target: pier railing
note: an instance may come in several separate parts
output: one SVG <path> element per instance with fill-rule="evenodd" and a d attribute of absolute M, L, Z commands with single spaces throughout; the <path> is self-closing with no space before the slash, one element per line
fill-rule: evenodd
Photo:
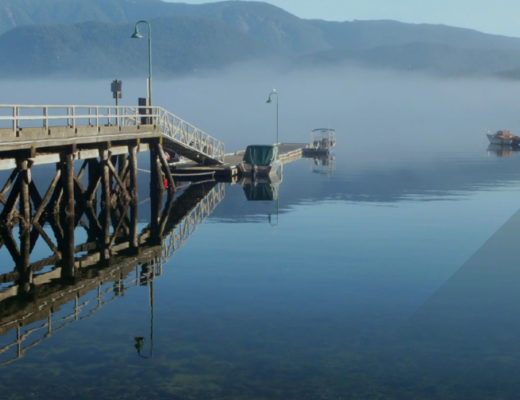
<path fill-rule="evenodd" d="M 41 128 L 48 139 L 52 137 L 52 127 L 68 127 L 74 129 L 85 127 L 96 128 L 100 130 L 112 126 L 139 128 L 142 125 L 153 125 L 160 128 L 162 135 L 189 151 L 194 152 L 219 163 L 223 162 L 225 150 L 222 142 L 184 120 L 161 107 L 113 106 L 85 105 L 0 105 L 0 131 L 11 131 L 10 138 L 23 138 L 25 128 Z"/>
<path fill-rule="evenodd" d="M 188 147 L 193 150 L 221 163 L 224 161 L 224 157 L 225 151 L 223 142 L 215 138 L 164 109 L 160 107 L 156 107 L 158 121 L 156 124 L 161 127 L 163 135 L 169 137 L 170 139 Z"/>
<path fill-rule="evenodd" d="M 185 243 L 188 239 L 203 222 L 210 216 L 225 197 L 225 185 L 221 184 L 217 184 L 207 195 L 203 197 L 187 215 L 187 216 L 180 221 L 165 239 L 163 242 L 163 262 L 166 263 L 173 255 L 177 250 L 184 246 Z"/>

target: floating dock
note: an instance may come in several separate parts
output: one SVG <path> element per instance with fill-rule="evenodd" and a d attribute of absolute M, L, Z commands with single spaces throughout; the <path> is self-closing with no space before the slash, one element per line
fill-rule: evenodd
<path fill-rule="evenodd" d="M 240 150 L 233 153 L 224 154 L 224 163 L 217 165 L 203 165 L 194 163 L 191 161 L 172 163 L 172 175 L 178 179 L 189 179 L 206 176 L 210 178 L 214 176 L 217 180 L 232 180 L 239 175 L 239 169 L 238 165 L 242 162 L 245 150 Z M 281 143 L 278 147 L 278 159 L 285 164 L 304 158 L 323 157 L 323 151 L 317 151 L 311 147 L 308 143 Z"/>

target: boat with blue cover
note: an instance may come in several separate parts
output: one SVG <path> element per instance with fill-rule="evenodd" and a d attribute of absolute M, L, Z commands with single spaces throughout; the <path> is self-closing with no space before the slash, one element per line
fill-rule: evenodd
<path fill-rule="evenodd" d="M 275 145 L 249 145 L 246 149 L 242 161 L 238 166 L 240 172 L 243 176 L 260 177 L 264 177 L 278 174 L 282 167 L 282 163 L 278 157 L 278 145 L 274 144 Z"/>

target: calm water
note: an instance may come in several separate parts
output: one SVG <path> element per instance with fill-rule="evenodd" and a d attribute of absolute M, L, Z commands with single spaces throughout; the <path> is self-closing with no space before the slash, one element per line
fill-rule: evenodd
<path fill-rule="evenodd" d="M 517 84 L 495 81 L 454 81 L 354 71 L 313 72 L 280 76 L 257 74 L 254 84 L 246 73 L 156 83 L 157 102 L 224 139 L 230 151 L 252 142 L 270 142 L 274 136 L 274 109 L 263 103 L 272 86 L 280 89 L 282 141 L 306 141 L 310 129 L 322 126 L 336 127 L 338 135 L 334 164 L 323 167 L 307 159 L 286 165 L 276 201 L 248 201 L 240 184 L 216 187 L 224 197 L 164 266 L 152 284 L 130 288 L 86 318 L 88 309 L 79 313 L 79 318 L 26 351 L 22 357 L 0 369 L 2 398 L 11 399 L 115 399 L 515 399 L 519 391 L 520 347 L 518 236 L 520 232 L 520 153 L 500 154 L 488 150 L 484 130 L 506 128 L 519 133 Z M 42 93 L 48 82 L 12 84 L 12 95 L 19 102 L 46 102 Z M 97 103 L 95 94 L 83 82 L 73 95 L 64 88 L 52 93 L 54 103 Z M 0 346 L 16 340 L 15 329 L 0 336 Z M 4 247 L 2 274 L 13 269 Z M 33 101 L 25 89 L 34 84 L 41 99 Z M 30 256 L 36 260 L 47 256 L 43 245 Z M 73 310 L 74 300 L 59 308 L 63 316 Z M 2 307 L 2 321 L 9 317 L 9 305 Z M 91 83 L 101 92 L 108 82 Z M 80 300 L 96 297 L 95 291 L 86 293 Z M 17 356 L 12 348 L 1 357 Z M 36 331 L 29 343 L 44 336 Z M 131 81 L 129 92 L 140 86 Z M 39 324 L 24 326 L 21 333 Z M 5 93 L 2 102 L 11 102 Z"/>

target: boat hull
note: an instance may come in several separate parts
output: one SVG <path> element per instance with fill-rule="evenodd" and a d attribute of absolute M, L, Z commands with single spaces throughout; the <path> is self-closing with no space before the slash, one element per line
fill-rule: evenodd
<path fill-rule="evenodd" d="M 492 134 L 487 134 L 487 137 L 490 143 L 490 144 L 497 145 L 511 146 L 514 142 L 514 138 L 506 138 L 502 137 Z"/>
<path fill-rule="evenodd" d="M 251 177 L 259 177 L 272 179 L 279 175 L 282 167 L 281 161 L 277 160 L 266 166 L 257 165 L 253 165 L 248 163 L 241 162 L 238 166 L 240 172 L 242 176 Z"/>

